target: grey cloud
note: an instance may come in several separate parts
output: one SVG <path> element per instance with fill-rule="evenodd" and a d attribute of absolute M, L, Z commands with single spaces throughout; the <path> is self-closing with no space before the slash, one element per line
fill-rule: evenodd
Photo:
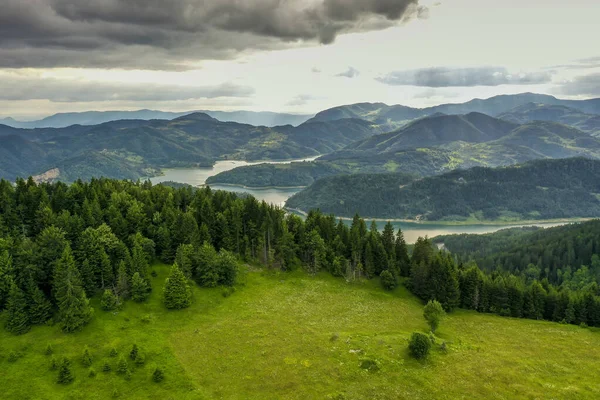
<path fill-rule="evenodd" d="M 580 96 L 587 96 L 600 97 L 600 73 L 593 74 L 587 75 L 577 77 L 573 80 L 562 83 L 558 88 L 558 92 L 562 94 Z"/>
<path fill-rule="evenodd" d="M 98 66 L 103 67 L 186 69 L 191 62 L 206 59 L 234 58 L 241 51 L 283 48 L 309 42 L 332 43 L 339 34 L 383 29 L 410 18 L 426 18 L 426 8 L 418 5 L 417 0 L 179 0 L 2 0 L 2 11 L 0 15 L 0 68 L 65 66 L 84 67 Z M 137 55 L 142 56 L 140 61 L 130 60 Z"/>
<path fill-rule="evenodd" d="M 287 103 L 285 104 L 288 106 L 300 106 L 305 105 L 309 102 L 313 100 L 318 99 L 319 98 L 308 94 L 302 94 L 295 97 Z"/>
<path fill-rule="evenodd" d="M 360 71 L 352 67 L 349 67 L 347 71 L 334 75 L 337 77 L 341 77 L 352 78 L 356 77 L 360 75 Z"/>
<path fill-rule="evenodd" d="M 556 65 L 548 68 L 578 69 L 587 69 L 600 68 L 600 56 L 596 57 L 592 57 L 583 59 L 576 60 L 575 63 L 571 64 Z"/>
<path fill-rule="evenodd" d="M 551 81 L 552 77 L 552 73 L 548 71 L 540 72 L 516 73 L 510 73 L 507 69 L 499 67 L 448 68 L 444 67 L 431 68 L 392 72 L 382 77 L 376 78 L 379 82 L 390 85 L 401 85 L 438 88 L 443 87 L 499 86 L 500 85 L 527 85 L 547 83 Z"/>
<path fill-rule="evenodd" d="M 211 99 L 225 97 L 249 97 L 255 92 L 252 88 L 228 83 L 212 86 L 176 86 L 156 84 L 136 83 L 124 84 L 97 82 L 81 82 L 60 79 L 34 78 L 23 76 L 0 77 L 0 100 L 48 100 L 54 102 L 139 101 L 171 101 L 197 99 Z"/>

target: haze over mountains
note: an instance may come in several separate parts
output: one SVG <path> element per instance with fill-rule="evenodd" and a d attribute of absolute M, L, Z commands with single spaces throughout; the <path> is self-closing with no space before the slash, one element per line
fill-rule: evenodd
<path fill-rule="evenodd" d="M 31 129 L 40 128 L 61 128 L 73 125 L 95 125 L 122 119 L 151 120 L 158 119 L 171 120 L 197 111 L 179 112 L 168 112 L 153 110 L 138 110 L 136 111 L 96 111 L 65 113 L 56 114 L 39 120 L 29 121 L 18 121 L 9 117 L 0 120 L 0 124 L 6 125 L 17 128 Z M 268 112 L 238 111 L 199 111 L 224 122 L 236 122 L 258 126 L 299 125 L 309 119 L 311 115 L 302 115 Z"/>

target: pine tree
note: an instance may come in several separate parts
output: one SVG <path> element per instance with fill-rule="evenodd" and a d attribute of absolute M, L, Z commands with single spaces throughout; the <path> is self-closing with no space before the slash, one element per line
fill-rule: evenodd
<path fill-rule="evenodd" d="M 51 317 L 51 304 L 42 291 L 37 285 L 31 276 L 29 277 L 27 288 L 27 293 L 29 308 L 30 321 L 32 325 L 43 324 Z"/>
<path fill-rule="evenodd" d="M 117 299 L 115 295 L 113 294 L 112 290 L 105 290 L 104 292 L 101 301 L 101 306 L 104 311 L 111 311 L 116 309 L 117 307 Z"/>
<path fill-rule="evenodd" d="M 105 372 L 110 372 L 112 368 L 111 367 L 109 362 L 107 361 L 105 361 L 104 365 L 103 363 L 102 371 Z"/>
<path fill-rule="evenodd" d="M 30 318 L 27 309 L 27 303 L 25 295 L 21 289 L 16 284 L 12 283 L 7 304 L 7 313 L 8 315 L 5 327 L 10 332 L 17 335 L 23 334 L 29 331 L 30 327 Z"/>
<path fill-rule="evenodd" d="M 59 309 L 58 316 L 63 332 L 73 332 L 80 329 L 90 321 L 94 310 L 89 306 L 89 302 L 83 289 L 79 272 L 75 265 L 70 246 L 67 245 L 60 260 L 58 262 L 56 266 L 54 282 L 54 295 Z"/>
<path fill-rule="evenodd" d="M 150 294 L 150 287 L 146 280 L 142 277 L 138 271 L 133 276 L 131 282 L 131 297 L 134 301 L 139 302 L 143 302 L 147 300 Z"/>
<path fill-rule="evenodd" d="M 59 363 L 56 357 L 53 356 L 51 359 L 50 368 L 50 370 L 57 370 L 59 367 Z"/>
<path fill-rule="evenodd" d="M 191 303 L 191 291 L 186 278 L 179 268 L 176 262 L 172 267 L 170 276 L 166 280 L 164 288 L 164 304 L 169 309 L 180 309 L 189 307 Z"/>
<path fill-rule="evenodd" d="M 60 384 L 67 384 L 71 383 L 74 379 L 74 377 L 71 370 L 71 365 L 70 361 L 66 358 L 63 358 L 62 362 L 59 368 L 58 380 L 56 381 Z"/>
<path fill-rule="evenodd" d="M 145 364 L 145 357 L 144 353 L 140 352 L 136 355 L 135 362 L 135 363 L 137 366 L 141 366 Z"/>
<path fill-rule="evenodd" d="M 109 355 L 111 356 L 109 357 L 116 357 L 118 355 L 118 351 L 113 347 L 110 351 Z"/>
<path fill-rule="evenodd" d="M 86 346 L 82 355 L 82 365 L 85 367 L 90 367 L 92 363 L 92 358 L 89 351 L 88 347 Z"/>
<path fill-rule="evenodd" d="M 52 355 L 54 351 L 52 345 L 49 343 L 46 348 L 45 351 L 45 355 Z"/>
<path fill-rule="evenodd" d="M 87 296 L 93 296 L 96 290 L 96 286 L 93 268 L 92 267 L 88 258 L 83 260 L 81 267 L 81 276 L 83 285 Z"/>
<path fill-rule="evenodd" d="M 410 259 L 408 254 L 408 250 L 407 245 L 402 231 L 399 227 L 396 237 L 395 246 L 395 259 L 400 275 L 406 277 L 410 276 Z"/>

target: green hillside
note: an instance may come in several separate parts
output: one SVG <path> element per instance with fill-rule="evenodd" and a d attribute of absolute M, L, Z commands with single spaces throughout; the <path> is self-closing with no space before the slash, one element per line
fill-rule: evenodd
<path fill-rule="evenodd" d="M 319 180 L 309 187 L 288 199 L 287 207 L 304 210 L 320 208 L 323 212 L 350 217 L 357 213 L 371 217 L 435 221 L 501 221 L 542 220 L 564 218 L 600 217 L 600 202 L 597 195 L 600 191 L 600 161 L 577 158 L 556 160 L 540 160 L 521 165 L 494 169 L 482 168 L 455 171 L 438 176 L 411 181 L 404 174 L 364 174 L 330 177 Z"/>
<path fill-rule="evenodd" d="M 0 131 L 0 178 L 13 179 L 42 173 L 53 168 L 60 168 L 59 180 L 70 181 L 77 177 L 88 179 L 90 176 L 135 179 L 146 175 L 144 170 L 174 167 L 188 167 L 209 166 L 219 159 L 254 160 L 283 160 L 303 158 L 331 152 L 381 131 L 370 123 L 362 120 L 343 120 L 309 123 L 294 127 L 289 125 L 272 128 L 219 121 L 205 114 L 195 113 L 169 121 L 163 120 L 141 121 L 117 121 L 91 126 L 73 126 L 59 129 L 51 128 L 29 130 L 9 128 Z"/>
<path fill-rule="evenodd" d="M 252 270 L 231 297 L 222 297 L 220 289 L 195 289 L 193 306 L 183 311 L 166 311 L 160 300 L 161 288 L 168 271 L 166 266 L 155 265 L 158 276 L 151 279 L 154 290 L 148 302 L 143 304 L 129 303 L 119 313 L 101 311 L 97 298 L 92 302 L 97 311 L 93 320 L 83 331 L 70 335 L 62 334 L 58 327 L 36 327 L 27 335 L 16 337 L 0 331 L 0 379 L 4 399 L 40 398 L 99 399 L 111 398 L 115 392 L 122 398 L 170 399 L 231 398 L 258 399 L 270 398 L 393 399 L 502 398 L 521 399 L 539 398 L 594 399 L 600 395 L 600 387 L 596 378 L 595 360 L 600 356 L 600 336 L 596 330 L 548 322 L 507 318 L 467 311 L 454 311 L 437 331 L 438 343 L 447 342 L 447 353 L 435 348 L 427 361 L 419 362 L 407 355 L 407 339 L 413 331 L 427 332 L 421 303 L 403 288 L 385 293 L 375 282 L 350 284 L 326 275 L 311 277 L 303 273 L 277 274 Z M 133 373 L 130 382 L 115 372 L 118 357 L 108 356 L 113 347 L 126 356 L 135 342 L 146 355 L 146 364 L 140 367 L 129 360 Z M 52 356 L 73 359 L 74 382 L 68 386 L 55 384 L 57 372 L 49 369 Z M 91 379 L 79 360 L 85 346 L 89 348 L 97 375 Z M 376 360 L 380 368 L 376 373 L 360 369 L 362 359 Z M 165 380 L 160 383 L 152 383 L 151 376 L 156 364 L 164 368 Z M 21 354 L 16 362 L 8 362 L 7 357 L 12 350 Z M 44 355 L 48 343 L 53 346 L 54 356 Z M 100 369 L 108 361 L 114 370 L 107 373 Z"/>

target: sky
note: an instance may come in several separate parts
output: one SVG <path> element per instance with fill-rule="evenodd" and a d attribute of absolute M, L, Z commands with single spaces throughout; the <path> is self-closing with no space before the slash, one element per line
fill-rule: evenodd
<path fill-rule="evenodd" d="M 26 120 L 63 112 L 94 110 L 133 110 L 147 108 L 167 111 L 210 110 L 248 110 L 313 114 L 329 107 L 359 102 L 380 102 L 420 107 L 521 92 L 536 92 L 574 99 L 600 97 L 600 0 L 173 0 L 0 0 L 0 115 Z"/>

